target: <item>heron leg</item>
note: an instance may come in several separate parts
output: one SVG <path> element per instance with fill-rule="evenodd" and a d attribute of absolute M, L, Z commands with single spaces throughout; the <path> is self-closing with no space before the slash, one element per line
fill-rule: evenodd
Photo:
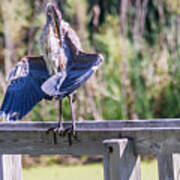
<path fill-rule="evenodd" d="M 62 100 L 59 100 L 59 116 L 58 127 L 53 127 L 48 129 L 47 133 L 50 134 L 48 133 L 52 131 L 53 133 L 53 144 L 57 144 L 57 140 L 56 133 L 57 131 L 59 135 L 62 136 L 64 135 L 63 119 L 62 114 Z"/>
<path fill-rule="evenodd" d="M 49 129 L 48 129 L 47 133 L 49 133 L 51 130 L 53 133 L 53 144 L 57 144 L 57 140 L 56 133 L 57 133 L 57 131 L 60 136 L 64 136 L 67 135 L 69 144 L 71 147 L 72 143 L 72 137 L 73 135 L 74 139 L 77 139 L 75 131 L 76 124 L 75 123 L 74 112 L 73 103 L 73 99 L 72 95 L 70 95 L 68 96 L 71 113 L 72 121 L 72 126 L 67 128 L 64 128 L 63 125 L 62 108 L 62 100 L 59 101 L 59 116 L 58 127 L 53 127 Z"/>
<path fill-rule="evenodd" d="M 62 110 L 62 100 L 60 100 L 59 103 L 59 116 L 58 129 L 59 135 L 61 135 L 62 137 L 64 129 L 63 125 L 63 121 Z"/>
<path fill-rule="evenodd" d="M 77 139 L 76 134 L 75 129 L 76 131 L 76 127 L 74 115 L 73 100 L 73 96 L 71 95 L 68 96 L 71 113 L 72 121 L 72 126 L 68 128 L 67 127 L 64 131 L 64 134 L 67 134 L 68 140 L 70 147 L 72 144 L 72 135 L 76 141 Z"/>
<path fill-rule="evenodd" d="M 76 126 L 75 122 L 74 113 L 73 100 L 73 99 L 72 95 L 70 95 L 68 96 L 70 108 L 71 110 L 72 124 L 72 132 L 75 137 L 75 130 Z"/>

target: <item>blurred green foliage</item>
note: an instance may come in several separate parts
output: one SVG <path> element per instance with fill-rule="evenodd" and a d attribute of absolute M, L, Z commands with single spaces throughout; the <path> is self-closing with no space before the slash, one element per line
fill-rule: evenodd
<path fill-rule="evenodd" d="M 78 91 L 75 103 L 76 109 L 76 119 L 80 120 L 87 119 L 128 119 L 173 118 L 177 118 L 180 114 L 180 47 L 180 4 L 178 0 L 151 1 L 147 0 L 142 1 L 138 0 L 129 0 L 125 1 L 119 0 L 112 0 L 108 1 L 104 0 L 78 0 L 61 0 L 63 1 L 53 0 L 62 12 L 64 19 L 69 22 L 79 35 L 84 49 L 91 52 L 95 51 L 103 53 L 105 59 L 104 63 L 93 77 L 82 87 Z M 7 0 L 1 0 L 0 5 L 0 70 L 2 75 L 6 75 L 9 68 L 25 55 L 41 54 L 38 47 L 38 42 L 40 34 L 45 23 L 45 18 L 44 9 L 47 1 L 39 0 L 33 0 L 29 1 L 21 0 L 19 2 Z M 43 102 L 34 107 L 34 109 L 26 118 L 35 121 L 39 120 L 51 121 L 58 120 L 58 102 Z M 63 105 L 64 120 L 71 119 L 68 102 L 65 98 Z M 1 87 L 5 90 L 3 79 L 1 75 L 0 83 Z M 3 93 L 0 94 L 2 99 Z"/>

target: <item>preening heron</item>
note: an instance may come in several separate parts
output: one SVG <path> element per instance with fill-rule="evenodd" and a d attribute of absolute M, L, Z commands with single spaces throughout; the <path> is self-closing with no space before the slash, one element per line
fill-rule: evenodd
<path fill-rule="evenodd" d="M 46 24 L 40 38 L 40 47 L 43 56 L 35 57 L 24 57 L 10 72 L 7 78 L 10 83 L 7 89 L 0 111 L 0 115 L 4 115 L 5 119 L 12 120 L 22 119 L 37 103 L 43 99 L 49 100 L 56 98 L 60 103 L 59 110 L 60 114 L 59 119 L 58 126 L 51 129 L 52 131 L 57 132 L 61 135 L 67 131 L 75 134 L 75 122 L 72 101 L 72 96 L 76 91 L 96 70 L 101 64 L 103 60 L 102 54 L 91 53 L 87 53 L 82 50 L 78 36 L 68 23 L 63 20 L 61 13 L 52 3 L 48 3 L 46 9 Z M 72 120 L 72 127 L 65 130 L 62 123 L 62 99 L 67 96 L 68 97 L 71 110 Z"/>

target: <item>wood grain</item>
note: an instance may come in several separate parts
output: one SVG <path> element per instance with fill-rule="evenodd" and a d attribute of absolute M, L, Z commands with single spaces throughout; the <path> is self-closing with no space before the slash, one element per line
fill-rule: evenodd
<path fill-rule="evenodd" d="M 157 159 L 158 159 L 158 162 L 159 180 L 179 180 L 180 178 L 180 155 L 178 154 L 169 154 L 165 155 L 159 155 Z"/>
<path fill-rule="evenodd" d="M 10 155 L 0 154 L 0 180 L 22 180 L 22 170 L 21 155 L 14 155 L 16 154 Z M 7 124 L 10 122 L 8 121 L 9 122 L 5 124 Z"/>
<path fill-rule="evenodd" d="M 3 164 L 2 155 L 0 155 L 0 180 L 3 180 Z"/>
<path fill-rule="evenodd" d="M 104 179 L 107 180 L 140 180 L 140 157 L 136 154 L 134 152 L 134 147 L 133 142 L 134 141 L 123 138 L 125 139 L 112 139 L 103 141 L 106 150 L 104 154 Z"/>
<path fill-rule="evenodd" d="M 47 135 L 47 130 L 51 127 L 57 126 L 57 123 L 49 122 L 26 122 L 0 123 L 0 154 L 75 154 L 73 155 L 103 154 L 104 151 L 103 140 L 108 139 L 126 138 L 134 140 L 135 152 L 141 154 L 163 154 L 180 153 L 180 120 L 173 120 L 167 119 L 165 120 L 152 120 L 144 121 L 146 120 L 123 121 L 93 121 L 79 122 L 76 124 L 77 129 L 76 130 L 78 139 L 73 141 L 73 145 L 69 147 L 67 137 L 58 137 L 56 145 L 52 144 L 52 135 Z M 71 126 L 71 123 L 64 123 L 65 127 Z"/>
<path fill-rule="evenodd" d="M 22 172 L 21 159 L 21 155 L 4 155 L 2 156 L 3 162 L 2 160 L 3 164 L 3 179 L 1 180 L 22 180 Z"/>

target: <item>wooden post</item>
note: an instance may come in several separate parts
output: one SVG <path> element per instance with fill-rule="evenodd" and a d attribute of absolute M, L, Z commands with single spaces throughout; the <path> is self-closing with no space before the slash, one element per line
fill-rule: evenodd
<path fill-rule="evenodd" d="M 140 180 L 140 157 L 136 154 L 134 152 L 134 148 L 133 143 L 131 140 L 125 139 L 109 139 L 111 140 L 107 140 L 103 141 L 104 145 L 105 145 L 104 162 L 104 176 L 105 180 Z"/>
<path fill-rule="evenodd" d="M 0 180 L 3 180 L 3 166 L 2 155 L 0 155 Z"/>
<path fill-rule="evenodd" d="M 173 154 L 173 158 L 174 172 L 174 176 L 175 180 L 179 180 L 180 178 L 180 154 Z"/>
<path fill-rule="evenodd" d="M 22 174 L 21 159 L 21 155 L 3 155 L 3 180 L 22 180 Z"/>
<path fill-rule="evenodd" d="M 179 180 L 180 178 L 180 155 L 178 154 L 169 154 L 167 155 L 160 155 L 157 157 L 158 161 L 159 180 Z"/>
<path fill-rule="evenodd" d="M 21 155 L 0 155 L 0 180 L 22 180 L 22 170 Z"/>
<path fill-rule="evenodd" d="M 0 155 L 0 180 L 22 180 L 22 174 L 21 159 L 21 155 Z"/>

